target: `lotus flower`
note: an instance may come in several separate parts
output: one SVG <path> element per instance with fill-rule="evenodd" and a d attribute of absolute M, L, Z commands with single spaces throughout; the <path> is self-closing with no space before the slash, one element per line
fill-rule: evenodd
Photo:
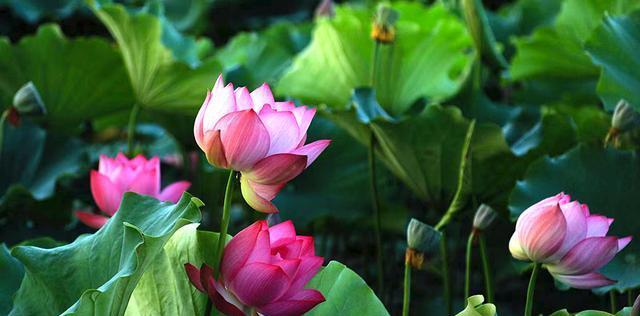
<path fill-rule="evenodd" d="M 266 316 L 273 315 L 286 316 L 301 315 L 326 299 L 318 290 L 304 288 L 306 284 L 319 270 L 324 259 L 315 255 L 313 238 L 308 236 L 297 236 L 292 221 L 287 221 L 268 228 L 266 220 L 256 222 L 243 230 L 230 240 L 224 250 L 219 279 L 214 279 L 212 269 L 205 264 L 199 269 L 189 263 L 185 264 L 188 277 L 197 289 L 208 294 L 218 310 L 229 316 L 250 314 L 254 311 Z"/>
<path fill-rule="evenodd" d="M 209 162 L 217 167 L 241 171 L 241 189 L 243 196 L 249 205 L 256 210 L 267 213 L 278 212 L 277 208 L 270 202 L 288 181 L 293 179 L 312 163 L 329 144 L 330 140 L 320 140 L 305 145 L 307 130 L 315 114 L 315 109 L 304 106 L 296 107 L 293 102 L 275 102 L 269 86 L 264 84 L 250 93 L 246 87 L 234 88 L 231 83 L 225 86 L 222 76 L 219 76 L 212 91 L 208 93 L 194 123 L 194 134 L 197 144 L 204 152 Z"/>
<path fill-rule="evenodd" d="M 177 202 L 185 190 L 190 187 L 190 183 L 186 181 L 180 181 L 169 185 L 164 190 L 160 190 L 161 185 L 160 162 L 159 157 L 154 157 L 148 160 L 143 156 L 139 155 L 130 160 L 120 152 L 114 159 L 110 158 L 104 155 L 99 156 L 99 170 L 91 170 L 90 176 L 91 190 L 94 200 L 98 207 L 106 216 L 87 212 L 79 211 L 75 213 L 79 220 L 88 226 L 95 228 L 101 228 L 118 209 L 124 192 L 133 192 L 151 196 L 163 201 Z"/>
<path fill-rule="evenodd" d="M 598 215 L 591 215 L 588 206 L 577 201 L 570 201 L 570 196 L 562 193 L 543 200 L 530 207 L 521 214 L 517 221 L 515 231 L 509 243 L 509 248 L 513 257 L 520 260 L 528 260 L 538 263 L 542 263 L 556 279 L 572 287 L 582 289 L 589 289 L 616 283 L 596 271 L 606 264 L 631 241 L 631 237 L 618 238 L 614 236 L 606 236 L 613 219 Z"/>

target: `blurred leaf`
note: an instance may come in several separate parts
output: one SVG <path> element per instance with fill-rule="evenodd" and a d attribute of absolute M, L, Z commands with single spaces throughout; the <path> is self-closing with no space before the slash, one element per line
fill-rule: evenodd
<path fill-rule="evenodd" d="M 614 315 L 607 312 L 594 310 L 586 310 L 581 312 L 575 313 L 570 313 L 565 309 L 557 311 L 551 314 L 550 316 L 606 316 L 629 316 L 631 311 L 631 308 L 624 308 Z"/>
<path fill-rule="evenodd" d="M 69 130 L 76 128 L 80 122 L 125 109 L 134 102 L 130 86 L 127 83 L 125 70 L 117 51 L 106 41 L 100 38 L 77 38 L 70 40 L 64 37 L 58 26 L 50 24 L 40 27 L 35 35 L 23 38 L 19 43 L 12 45 L 5 39 L 0 38 L 0 108 L 6 108 L 12 104 L 13 95 L 26 82 L 33 81 L 41 96 L 47 109 L 46 121 L 54 127 Z"/>
<path fill-rule="evenodd" d="M 487 303 L 483 304 L 485 298 L 481 295 L 475 295 L 470 297 L 466 300 L 467 302 L 465 309 L 455 316 L 493 316 L 497 315 L 496 308 L 495 304 Z"/>
<path fill-rule="evenodd" d="M 166 13 L 166 17 L 179 31 L 184 31 L 192 27 L 207 10 L 209 5 L 213 1 L 209 0 L 162 0 Z"/>
<path fill-rule="evenodd" d="M 389 315 L 384 306 L 365 282 L 354 272 L 344 265 L 336 261 L 331 261 L 328 265 L 321 270 L 305 287 L 315 289 L 322 292 L 326 300 L 304 315 L 312 316 L 321 315 L 336 315 L 353 316 L 370 315 L 374 316 L 381 315 Z"/>
<path fill-rule="evenodd" d="M 6 3 L 11 6 L 14 12 L 29 23 L 34 23 L 44 18 L 64 18 L 70 15 L 83 4 L 81 0 L 6 0 Z"/>
<path fill-rule="evenodd" d="M 482 60 L 492 67 L 501 69 L 507 67 L 507 63 L 502 54 L 498 49 L 495 37 L 488 20 L 482 1 L 478 0 L 463 0 L 461 2 L 465 20 L 470 34 L 474 42 L 477 51 L 480 55 Z"/>
<path fill-rule="evenodd" d="M 185 271 L 184 264 L 188 262 L 199 268 L 205 261 L 212 266 L 219 233 L 196 231 L 198 224 L 189 224 L 177 230 L 165 245 L 161 252 L 156 256 L 153 262 L 145 271 L 132 294 L 126 309 L 125 315 L 204 315 L 208 298 L 207 295 L 197 290 L 190 282 Z"/>
<path fill-rule="evenodd" d="M 592 213 L 604 215 L 616 219 L 609 234 L 620 236 L 635 234 L 640 230 L 636 219 L 637 211 L 640 207 L 640 200 L 637 195 L 639 191 L 640 165 L 637 154 L 599 147 L 578 146 L 565 154 L 555 158 L 546 157 L 537 161 L 530 166 L 523 180 L 518 182 L 511 196 L 510 203 L 511 218 L 515 220 L 521 212 L 531 205 L 547 197 L 563 192 L 570 194 L 572 198 L 589 205 Z M 627 269 L 626 257 L 640 249 L 640 243 L 631 243 L 627 248 L 617 255 L 613 262 L 608 265 L 601 271 L 614 280 L 621 273 L 618 269 Z M 640 286 L 639 278 L 625 276 L 625 282 L 618 283 L 612 287 L 622 286 L 626 288 L 634 288 Z M 631 272 L 638 268 L 632 268 Z"/>
<path fill-rule="evenodd" d="M 441 99 L 449 97 L 457 91 L 468 72 L 472 57 L 470 53 L 471 40 L 464 27 L 457 17 L 449 12 L 440 4 L 427 8 L 418 3 L 397 2 L 391 6 L 399 12 L 396 41 L 391 45 L 381 45 L 379 52 L 379 65 L 374 87 L 380 104 L 393 115 L 405 112 L 418 98 Z M 278 93 L 292 96 L 310 104 L 324 103 L 334 109 L 345 109 L 354 88 L 371 85 L 371 67 L 375 47 L 374 42 L 370 37 L 372 11 L 343 5 L 336 7 L 336 17 L 319 19 L 314 29 L 312 42 L 294 61 L 293 65 L 278 84 Z"/>
<path fill-rule="evenodd" d="M 24 274 L 24 269 L 21 263 L 11 255 L 9 250 L 3 242 L 0 246 L 0 275 L 2 275 L 2 282 L 0 282 L 0 313 L 5 315 L 8 314 L 12 307 L 13 303 L 13 295 L 18 290 Z"/>
<path fill-rule="evenodd" d="M 368 124 L 375 120 L 391 121 L 393 120 L 385 111 L 376 100 L 376 95 L 374 90 L 370 88 L 356 88 L 353 93 L 352 100 L 357 115 L 357 119 L 363 124 Z"/>
<path fill-rule="evenodd" d="M 601 73 L 597 88 L 598 94 L 608 110 L 613 110 L 617 102 L 621 99 L 627 100 L 635 109 L 640 111 L 640 94 L 637 89 L 640 84 L 640 57 L 637 53 L 640 49 L 640 12 L 637 11 L 627 16 L 619 17 L 606 16 L 603 23 L 595 30 L 587 42 L 586 47 L 594 63 L 602 67 Z"/>
<path fill-rule="evenodd" d="M 155 261 L 172 235 L 182 226 L 199 220 L 200 212 L 186 192 L 177 204 L 161 203 L 152 198 L 126 192 L 118 212 L 105 226 L 93 235 L 83 235 L 71 244 L 51 249 L 44 249 L 31 246 L 14 247 L 12 254 L 25 265 L 26 274 L 16 295 L 11 315 L 35 314 L 40 315 L 76 314 L 123 315 L 130 297 L 142 275 Z"/>

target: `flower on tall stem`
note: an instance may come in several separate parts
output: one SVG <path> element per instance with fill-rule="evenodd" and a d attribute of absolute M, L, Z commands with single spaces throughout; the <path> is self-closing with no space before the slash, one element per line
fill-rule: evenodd
<path fill-rule="evenodd" d="M 323 262 L 323 258 L 315 255 L 313 237 L 297 235 L 293 223 L 289 220 L 268 228 L 267 221 L 261 220 L 244 229 L 231 239 L 225 248 L 219 276 L 215 277 L 212 269 L 204 263 L 200 269 L 188 263 L 184 266 L 192 284 L 199 290 L 208 294 L 217 309 L 227 315 L 243 315 L 254 311 L 266 316 L 273 315 L 302 315 L 326 299 L 319 291 L 312 289 L 305 289 L 305 285 L 317 274 Z"/>
<path fill-rule="evenodd" d="M 88 226 L 95 228 L 100 228 L 108 221 L 109 217 L 113 216 L 118 209 L 124 192 L 133 192 L 151 196 L 162 201 L 177 202 L 181 196 L 191 185 L 189 181 L 181 181 L 173 183 L 161 190 L 161 184 L 160 161 L 158 157 L 154 157 L 148 160 L 143 156 L 139 155 L 132 159 L 128 159 L 124 154 L 120 153 L 114 158 L 110 158 L 104 155 L 99 156 L 99 170 L 91 170 L 90 177 L 91 192 L 95 202 L 104 215 L 95 214 L 90 212 L 76 211 L 75 215 L 79 220 Z"/>
<path fill-rule="evenodd" d="M 308 129 L 317 109 L 304 106 L 296 107 L 292 101 L 275 102 L 272 92 L 266 83 L 251 92 L 245 87 L 234 88 L 232 83 L 225 85 L 221 74 L 215 84 L 213 91 L 209 92 L 197 116 L 194 126 L 194 134 L 197 144 L 204 152 L 209 162 L 217 167 L 239 171 L 241 175 L 241 187 L 242 195 L 250 206 L 259 212 L 272 213 L 279 211 L 271 201 L 288 181 L 292 180 L 311 164 L 329 144 L 330 140 L 320 140 L 305 145 Z"/>
<path fill-rule="evenodd" d="M 609 285 L 616 282 L 596 271 L 606 264 L 631 241 L 631 236 L 620 238 L 613 236 L 606 236 L 613 219 L 590 213 L 588 206 L 577 201 L 571 201 L 569 195 L 562 193 L 555 196 L 547 198 L 526 209 L 517 220 L 515 231 L 509 243 L 509 249 L 513 257 L 520 260 L 534 261 L 534 269 L 530 283 L 526 314 L 530 315 L 532 306 L 530 301 L 533 295 L 533 290 L 538 269 L 543 265 L 555 279 L 574 288 L 587 289 Z"/>

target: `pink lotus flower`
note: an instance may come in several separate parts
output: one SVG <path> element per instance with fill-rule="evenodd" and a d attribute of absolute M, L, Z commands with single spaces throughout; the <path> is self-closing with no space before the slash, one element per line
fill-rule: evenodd
<path fill-rule="evenodd" d="M 293 179 L 312 163 L 329 144 L 330 140 L 320 140 L 305 145 L 307 130 L 317 110 L 304 106 L 296 107 L 293 102 L 275 102 L 269 86 L 265 84 L 250 93 L 246 87 L 234 88 L 230 82 L 227 86 L 219 75 L 212 92 L 208 93 L 194 123 L 194 133 L 197 144 L 204 152 L 209 162 L 217 167 L 241 171 L 241 188 L 243 196 L 249 205 L 256 210 L 268 213 L 278 212 L 277 208 L 270 202 L 288 181 Z"/>
<path fill-rule="evenodd" d="M 509 243 L 509 248 L 513 257 L 520 260 L 530 260 L 537 263 L 543 263 L 549 272 L 558 280 L 574 288 L 588 289 L 612 284 L 616 282 L 609 279 L 596 271 L 606 264 L 631 241 L 631 237 L 618 238 L 614 236 L 606 236 L 613 219 L 598 215 L 591 215 L 588 206 L 577 201 L 570 201 L 570 196 L 562 193 L 543 200 L 530 207 L 521 214 L 517 221 L 515 231 Z"/>
<path fill-rule="evenodd" d="M 114 159 L 101 155 L 99 161 L 99 170 L 91 170 L 90 177 L 92 195 L 98 207 L 106 216 L 96 214 L 89 212 L 78 211 L 75 213 L 79 220 L 88 226 L 95 228 L 101 228 L 118 209 L 124 192 L 133 192 L 151 196 L 163 201 L 177 202 L 185 190 L 189 188 L 191 184 L 186 181 L 180 181 L 167 186 L 164 190 L 160 191 L 160 161 L 157 156 L 147 160 L 144 156 L 139 155 L 130 160 L 120 152 Z"/>
<path fill-rule="evenodd" d="M 266 220 L 256 222 L 243 230 L 230 240 L 224 250 L 219 279 L 215 280 L 211 268 L 204 264 L 200 270 L 188 263 L 184 265 L 189 278 L 197 289 L 208 294 L 218 310 L 229 316 L 249 314 L 252 310 L 266 316 L 273 315 L 301 315 L 326 299 L 318 290 L 304 288 L 306 284 L 319 271 L 324 259 L 315 255 L 313 238 L 308 236 L 297 236 L 292 221 L 287 221 L 268 228 Z"/>

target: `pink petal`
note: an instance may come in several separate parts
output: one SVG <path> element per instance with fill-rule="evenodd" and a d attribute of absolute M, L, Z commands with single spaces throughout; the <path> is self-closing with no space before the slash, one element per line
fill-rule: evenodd
<path fill-rule="evenodd" d="M 277 111 L 286 111 L 293 112 L 296 107 L 294 102 L 292 101 L 285 101 L 283 102 L 275 102 L 274 107 Z M 298 119 L 297 115 L 296 118 L 297 119 Z"/>
<path fill-rule="evenodd" d="M 265 104 L 272 105 L 274 104 L 274 98 L 269 85 L 265 83 L 250 93 L 251 97 L 252 97 L 254 106 L 254 110 L 259 113 Z"/>
<path fill-rule="evenodd" d="M 300 134 L 306 136 L 307 131 L 316 113 L 316 108 L 307 109 L 307 107 L 301 106 L 293 110 L 294 114 L 297 118 L 300 129 Z"/>
<path fill-rule="evenodd" d="M 570 202 L 570 196 L 565 194 L 562 192 L 556 195 L 542 200 L 530 207 L 528 208 L 530 209 L 539 208 L 543 208 L 557 204 L 562 205 Z"/>
<path fill-rule="evenodd" d="M 291 152 L 293 154 L 303 155 L 307 156 L 307 167 L 312 164 L 321 153 L 328 147 L 332 140 L 319 140 L 314 142 L 313 142 L 296 149 Z"/>
<path fill-rule="evenodd" d="M 509 246 L 509 250 L 513 257 L 519 260 L 529 260 L 529 258 L 525 251 L 523 250 L 519 240 L 518 239 L 517 232 L 514 232 L 514 233 L 510 239 Z"/>
<path fill-rule="evenodd" d="M 290 280 L 291 280 L 295 277 L 301 262 L 301 260 L 299 259 L 276 259 L 278 260 L 274 260 L 271 264 L 278 266 L 286 273 Z"/>
<path fill-rule="evenodd" d="M 245 263 L 251 254 L 255 246 L 257 238 L 259 233 L 264 230 L 267 225 L 266 221 L 258 221 L 247 227 L 235 235 L 226 245 L 221 264 L 220 270 L 226 281 L 227 280 L 232 280 L 240 269 Z"/>
<path fill-rule="evenodd" d="M 200 109 L 199 110 L 194 123 L 194 135 L 196 142 L 200 148 L 204 151 L 205 150 L 204 143 L 204 118 L 207 107 L 211 99 L 212 95 L 210 91 L 207 91 L 207 95 Z"/>
<path fill-rule="evenodd" d="M 288 154 L 285 153 L 269 156 L 259 161 L 249 170 L 243 173 L 243 175 L 255 183 L 270 185 L 288 182 L 300 174 L 305 169 L 307 161 L 307 157 L 303 155 Z"/>
<path fill-rule="evenodd" d="M 105 176 L 94 170 L 91 170 L 90 175 L 90 183 L 92 195 L 99 209 L 112 217 L 119 207 L 123 193 L 122 189 L 116 186 Z"/>
<path fill-rule="evenodd" d="M 205 146 L 203 150 L 209 163 L 210 163 L 217 167 L 226 169 L 228 166 L 222 141 L 220 136 L 221 132 L 220 130 L 212 130 L 205 133 L 204 142 Z"/>
<path fill-rule="evenodd" d="M 610 226 L 614 220 L 600 215 L 590 215 L 587 219 L 587 233 L 586 237 L 601 237 L 606 236 Z"/>
<path fill-rule="evenodd" d="M 301 257 L 301 261 L 296 274 L 292 281 L 290 288 L 283 296 L 282 298 L 288 298 L 292 296 L 297 292 L 303 289 L 306 285 L 318 272 L 322 266 L 324 260 L 322 257 L 314 256 L 310 256 L 306 257 Z"/>
<path fill-rule="evenodd" d="M 283 258 L 286 259 L 294 259 L 299 258 L 301 257 L 303 241 L 301 240 L 297 240 L 294 242 L 288 243 L 281 246 L 277 248 L 273 249 L 278 254 Z"/>
<path fill-rule="evenodd" d="M 160 190 L 160 173 L 159 168 L 140 172 L 132 181 L 129 185 L 127 191 L 129 191 L 144 195 L 155 197 L 159 194 Z M 155 161 L 157 161 L 159 166 L 159 160 L 154 156 Z"/>
<path fill-rule="evenodd" d="M 309 236 L 297 236 L 296 239 L 302 241 L 301 257 L 302 256 L 315 256 L 315 252 L 314 241 L 313 237 Z"/>
<path fill-rule="evenodd" d="M 231 297 L 224 289 L 219 286 L 217 281 L 216 283 L 212 276 L 209 280 L 209 289 L 208 294 L 214 305 L 217 310 L 228 316 L 245 316 L 245 313 L 236 305 L 229 301 Z"/>
<path fill-rule="evenodd" d="M 572 275 L 552 274 L 557 280 L 568 285 L 573 288 L 580 289 L 590 289 L 614 284 L 617 282 L 607 278 L 603 275 L 599 273 L 594 272 L 590 273 L 578 275 Z"/>
<path fill-rule="evenodd" d="M 220 119 L 226 115 L 235 111 L 236 111 L 235 93 L 232 83 L 223 88 L 221 88 L 218 81 L 212 93 L 212 96 L 204 115 L 203 124 L 205 132 L 214 128 Z"/>
<path fill-rule="evenodd" d="M 255 245 L 249 256 L 243 265 L 248 265 L 254 263 L 271 263 L 271 258 L 270 235 L 268 230 L 263 225 L 262 230 L 257 236 Z M 230 280 L 226 280 L 227 283 Z"/>
<path fill-rule="evenodd" d="M 171 184 L 161 191 L 158 197 L 159 200 L 164 201 L 169 201 L 175 204 L 179 200 L 182 195 L 191 185 L 191 183 L 187 181 L 180 181 Z"/>
<path fill-rule="evenodd" d="M 268 131 L 270 138 L 270 148 L 267 155 L 271 155 L 279 153 L 287 153 L 296 148 L 300 138 L 299 128 L 294 115 L 290 112 L 278 112 L 268 107 L 264 107 L 259 113 L 260 120 L 261 120 Z"/>
<path fill-rule="evenodd" d="M 277 207 L 270 202 L 282 188 L 285 184 L 264 185 L 255 183 L 245 176 L 241 176 L 241 190 L 243 197 L 249 206 L 253 208 L 254 210 L 265 213 L 274 213 L 278 212 Z"/>
<path fill-rule="evenodd" d="M 592 237 L 585 239 L 572 248 L 561 260 L 558 264 L 547 266 L 550 272 L 561 274 L 584 274 L 596 271 L 610 261 L 616 255 L 618 248 L 618 238 L 611 236 L 606 237 Z"/>
<path fill-rule="evenodd" d="M 221 130 L 221 138 L 227 163 L 232 169 L 242 171 L 250 168 L 258 161 L 266 156 L 270 145 L 269 134 L 267 130 L 256 113 L 252 110 L 246 110 L 237 112 L 230 113 L 221 118 L 214 128 L 214 130 Z"/>
<path fill-rule="evenodd" d="M 270 239 L 270 244 L 271 248 L 276 248 L 281 246 L 287 243 L 294 242 L 296 239 L 296 233 L 295 228 L 291 220 L 286 221 L 273 226 L 269 227 Z"/>
<path fill-rule="evenodd" d="M 619 252 L 625 248 L 631 241 L 632 240 L 632 236 L 626 236 L 628 237 L 620 238 L 618 239 L 618 243 L 617 247 L 618 249 L 617 251 Z"/>
<path fill-rule="evenodd" d="M 96 229 L 100 229 L 103 226 L 108 222 L 109 218 L 104 216 L 82 211 L 76 211 L 75 216 L 83 223 L 88 226 Z"/>
<path fill-rule="evenodd" d="M 324 296 L 319 291 L 311 289 L 305 289 L 296 293 L 296 295 L 286 300 L 280 300 L 261 307 L 257 310 L 262 314 L 267 315 L 292 316 L 297 316 L 302 315 L 307 312 L 320 303 L 324 302 L 325 300 Z"/>
<path fill-rule="evenodd" d="M 184 266 L 185 270 L 190 281 L 199 291 L 203 292 L 207 292 L 204 288 L 201 282 L 201 279 L 200 270 L 196 267 L 189 263 L 185 263 Z"/>
<path fill-rule="evenodd" d="M 516 229 L 520 245 L 531 261 L 542 263 L 547 262 L 552 255 L 561 248 L 566 234 L 567 226 L 565 218 L 558 204 L 541 208 L 530 208 L 524 211 L 517 220 Z"/>
<path fill-rule="evenodd" d="M 234 279 L 231 284 L 231 289 L 242 303 L 246 305 L 258 307 L 277 300 L 289 287 L 291 281 L 285 272 L 279 266 L 263 263 L 252 263 L 241 268 Z"/>
<path fill-rule="evenodd" d="M 583 213 L 583 209 L 580 203 L 576 201 L 567 203 L 560 206 L 566 221 L 566 226 L 567 228 L 564 240 L 560 249 L 549 258 L 549 261 L 554 261 L 560 259 L 574 246 L 579 242 L 586 238 L 587 230 L 587 219 Z"/>
<path fill-rule="evenodd" d="M 240 87 L 235 90 L 236 105 L 238 111 L 245 110 L 253 109 L 254 106 L 253 101 L 249 92 L 247 88 L 245 87 Z"/>

